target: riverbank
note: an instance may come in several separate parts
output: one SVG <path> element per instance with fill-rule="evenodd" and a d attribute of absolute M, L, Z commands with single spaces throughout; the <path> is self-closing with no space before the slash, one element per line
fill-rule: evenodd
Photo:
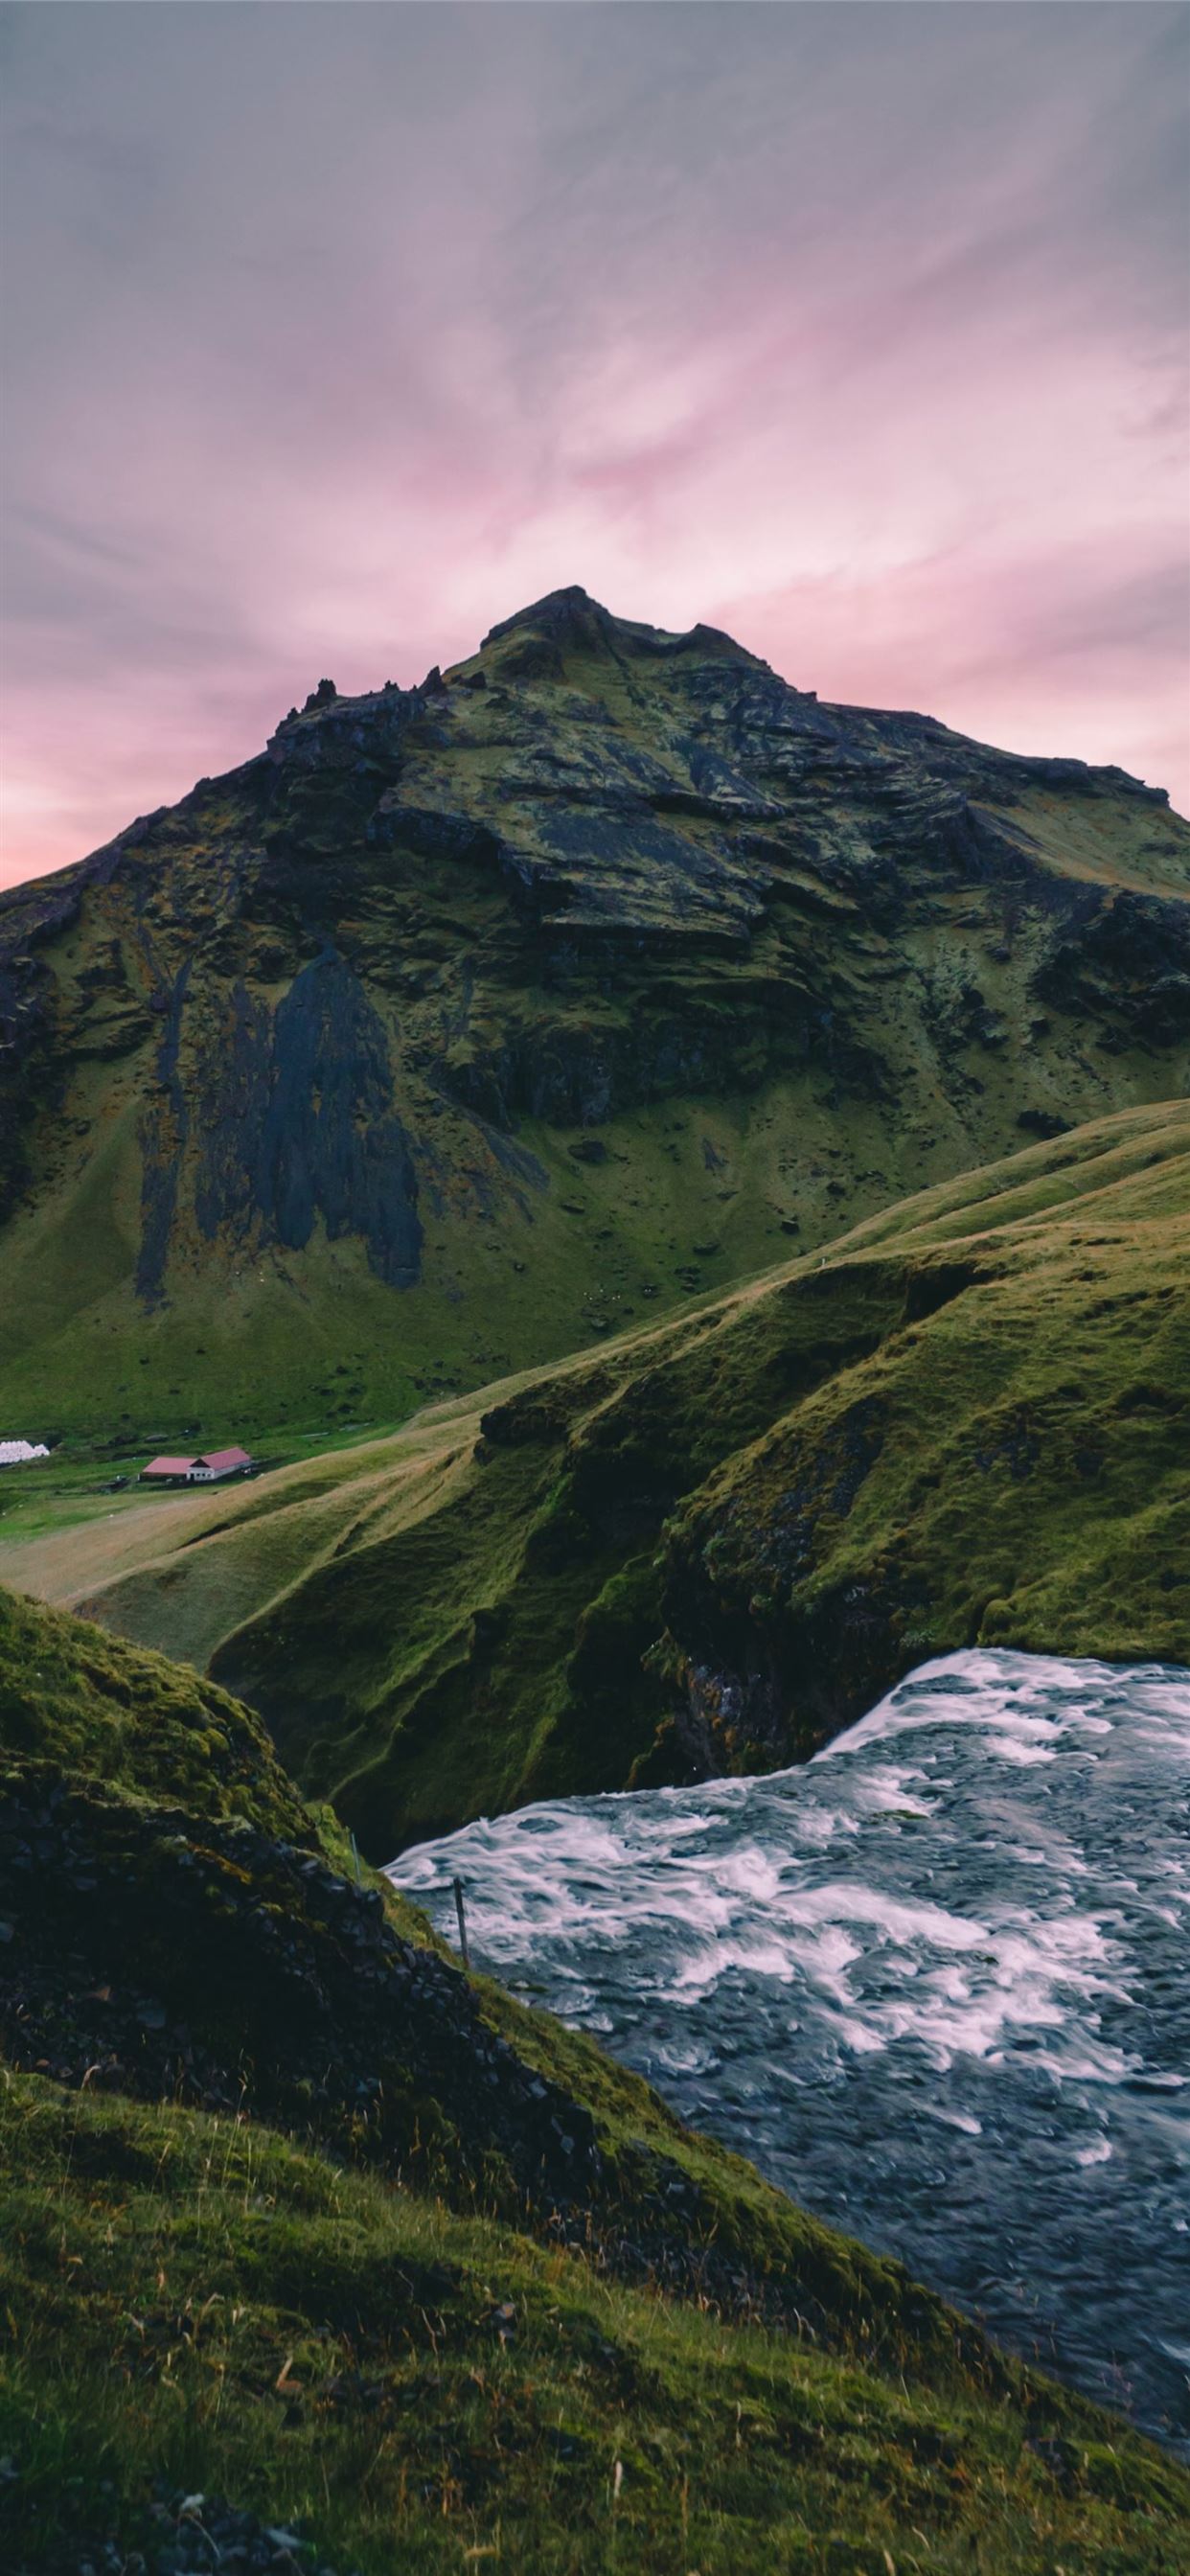
<path fill-rule="evenodd" d="M 1119 2420 L 1009 2359 L 902 2268 L 802 2213 L 739 2158 L 687 2130 L 650 2088 L 577 2035 L 454 1964 L 409 1901 L 357 1864 L 335 1819 L 300 1800 L 250 1713 L 200 1676 L 67 1618 L 0 1595 L 0 1824 L 7 1937 L 0 1939 L 0 2310 L 11 2322 L 0 2356 L 0 2556 L 23 2576 L 78 2576 L 79 2565 L 185 2567 L 168 2525 L 188 2497 L 216 2534 L 258 2523 L 297 2564 L 343 2576 L 455 2570 L 475 2557 L 537 2576 L 823 2576 L 931 2575 L 1051 2576 L 1055 2558 L 1080 2576 L 1164 2576 L 1190 2523 L 1186 2475 Z"/>
<path fill-rule="evenodd" d="M 684 2119 L 750 2156 L 797 2201 L 903 2261 L 1013 2345 L 1190 2453 L 1190 2010 L 1183 1968 L 1190 1879 L 1183 1812 L 1190 1781 L 1190 1672 L 980 1651 L 926 1664 L 807 1766 L 758 1779 L 536 1806 L 402 1855 L 392 1879 L 451 1931 L 454 1878 L 463 1880 L 472 1951 L 487 1969 L 599 2039 L 655 2083 Z"/>

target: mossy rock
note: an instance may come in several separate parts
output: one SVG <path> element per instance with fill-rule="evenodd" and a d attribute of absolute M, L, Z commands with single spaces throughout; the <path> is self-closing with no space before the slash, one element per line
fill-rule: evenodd
<path fill-rule="evenodd" d="M 87 1451 L 195 1445 L 399 1421 L 432 1389 L 436 1371 L 471 1389 L 615 1331 L 646 1301 L 659 1313 L 771 1262 L 792 1225 L 807 1251 L 909 1192 L 1112 1109 L 1173 1097 L 1190 1086 L 1190 834 L 1160 794 L 1114 770 L 999 753 L 919 716 L 823 706 L 712 629 L 669 637 L 565 592 L 529 608 L 432 689 L 313 699 L 256 758 L 134 826 L 77 867 L 0 896 L 0 986 L 10 1039 L 0 1069 L 0 1417 Z"/>

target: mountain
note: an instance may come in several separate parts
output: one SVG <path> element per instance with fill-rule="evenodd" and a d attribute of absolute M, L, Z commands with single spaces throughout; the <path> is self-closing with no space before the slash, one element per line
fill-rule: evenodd
<path fill-rule="evenodd" d="M 332 1800 L 372 1857 L 527 1799 L 772 1768 L 814 1750 L 928 1656 L 978 1644 L 1190 1665 L 1185 1566 L 1190 1557 L 1190 1315 L 1185 1290 L 1190 1214 L 1190 1106 L 1119 1113 L 916 1197 L 740 1289 L 469 1399 L 426 1410 L 398 1434 L 340 1449 L 223 1495 L 121 1505 L 81 1497 L 67 1527 L 0 1548 L 3 1579 L 84 1610 L 114 1630 L 193 1660 L 263 1713 L 283 1759 L 307 1791 Z"/>
<path fill-rule="evenodd" d="M 789 1242 L 808 1250 L 880 1207 L 1039 1135 L 1185 1089 L 1190 1037 L 1190 833 L 1158 794 L 1117 771 L 987 750 L 925 717 L 822 705 L 712 628 L 673 635 L 613 617 L 579 590 L 559 591 L 496 628 L 472 659 L 420 686 L 343 699 L 324 681 L 255 758 L 133 826 L 85 862 L 0 899 L 2 1428 L 34 1438 L 71 1431 L 111 1450 L 395 1420 L 417 1402 L 553 1356 L 761 1268 Z"/>
<path fill-rule="evenodd" d="M 1154 2576 L 1172 2568 L 1190 2517 L 1186 2472 L 1113 2417 L 1010 2359 L 903 2270 L 804 2215 L 738 2158 L 685 2130 L 654 2093 L 583 2039 L 461 1970 L 410 1905 L 358 1866 L 334 1817 L 303 1804 L 249 1711 L 192 1672 L 0 1593 L 0 2050 L 0 2434 L 0 2559 L 13 2576 L 307 2566 L 333 2576 L 501 2562 L 539 2576 L 588 2571 L 873 2576 L 890 2566 L 1044 2576 L 1058 2566 Z"/>

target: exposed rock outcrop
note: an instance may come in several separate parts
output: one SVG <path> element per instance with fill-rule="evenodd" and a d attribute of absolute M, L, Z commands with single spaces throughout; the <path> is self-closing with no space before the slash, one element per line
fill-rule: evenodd
<path fill-rule="evenodd" d="M 1190 1065 L 1190 837 L 1160 795 L 1115 770 L 995 752 L 920 716 L 822 705 L 711 627 L 673 635 L 617 618 L 570 588 L 496 626 L 474 659 L 421 685 L 344 698 L 324 679 L 254 760 L 128 830 L 82 865 L 0 899 L 0 1084 L 4 1088 L 0 1292 L 22 1319 L 18 1386 L 79 1423 L 161 1416 L 180 1362 L 198 1394 L 244 1379 L 255 1420 L 298 1405 L 317 1419 L 319 1374 L 347 1340 L 364 1410 L 392 1414 L 424 1389 L 435 1356 L 464 1384 L 583 1339 L 596 1280 L 665 1299 L 761 1265 L 795 1222 L 807 1247 L 900 1192 L 1005 1150 L 1026 1089 L 1033 1115 L 1069 1122 L 1184 1085 Z M 564 1158 L 596 1130 L 608 1164 L 594 1201 L 568 1205 Z M 243 1354 L 266 1314 L 288 1341 L 282 1367 Z M 97 1201 L 107 1210 L 98 1263 L 92 1245 Z M 516 1283 L 532 1253 L 532 1309 Z"/>

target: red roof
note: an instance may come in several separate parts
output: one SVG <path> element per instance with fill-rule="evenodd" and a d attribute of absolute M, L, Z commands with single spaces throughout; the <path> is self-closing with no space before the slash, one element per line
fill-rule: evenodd
<path fill-rule="evenodd" d="M 194 1457 L 159 1456 L 150 1461 L 145 1469 L 141 1471 L 142 1475 L 180 1476 L 186 1474 L 195 1462 Z"/>
<path fill-rule="evenodd" d="M 218 1452 L 204 1453 L 187 1463 L 223 1471 L 251 1464 L 251 1454 L 241 1447 L 232 1447 Z"/>

